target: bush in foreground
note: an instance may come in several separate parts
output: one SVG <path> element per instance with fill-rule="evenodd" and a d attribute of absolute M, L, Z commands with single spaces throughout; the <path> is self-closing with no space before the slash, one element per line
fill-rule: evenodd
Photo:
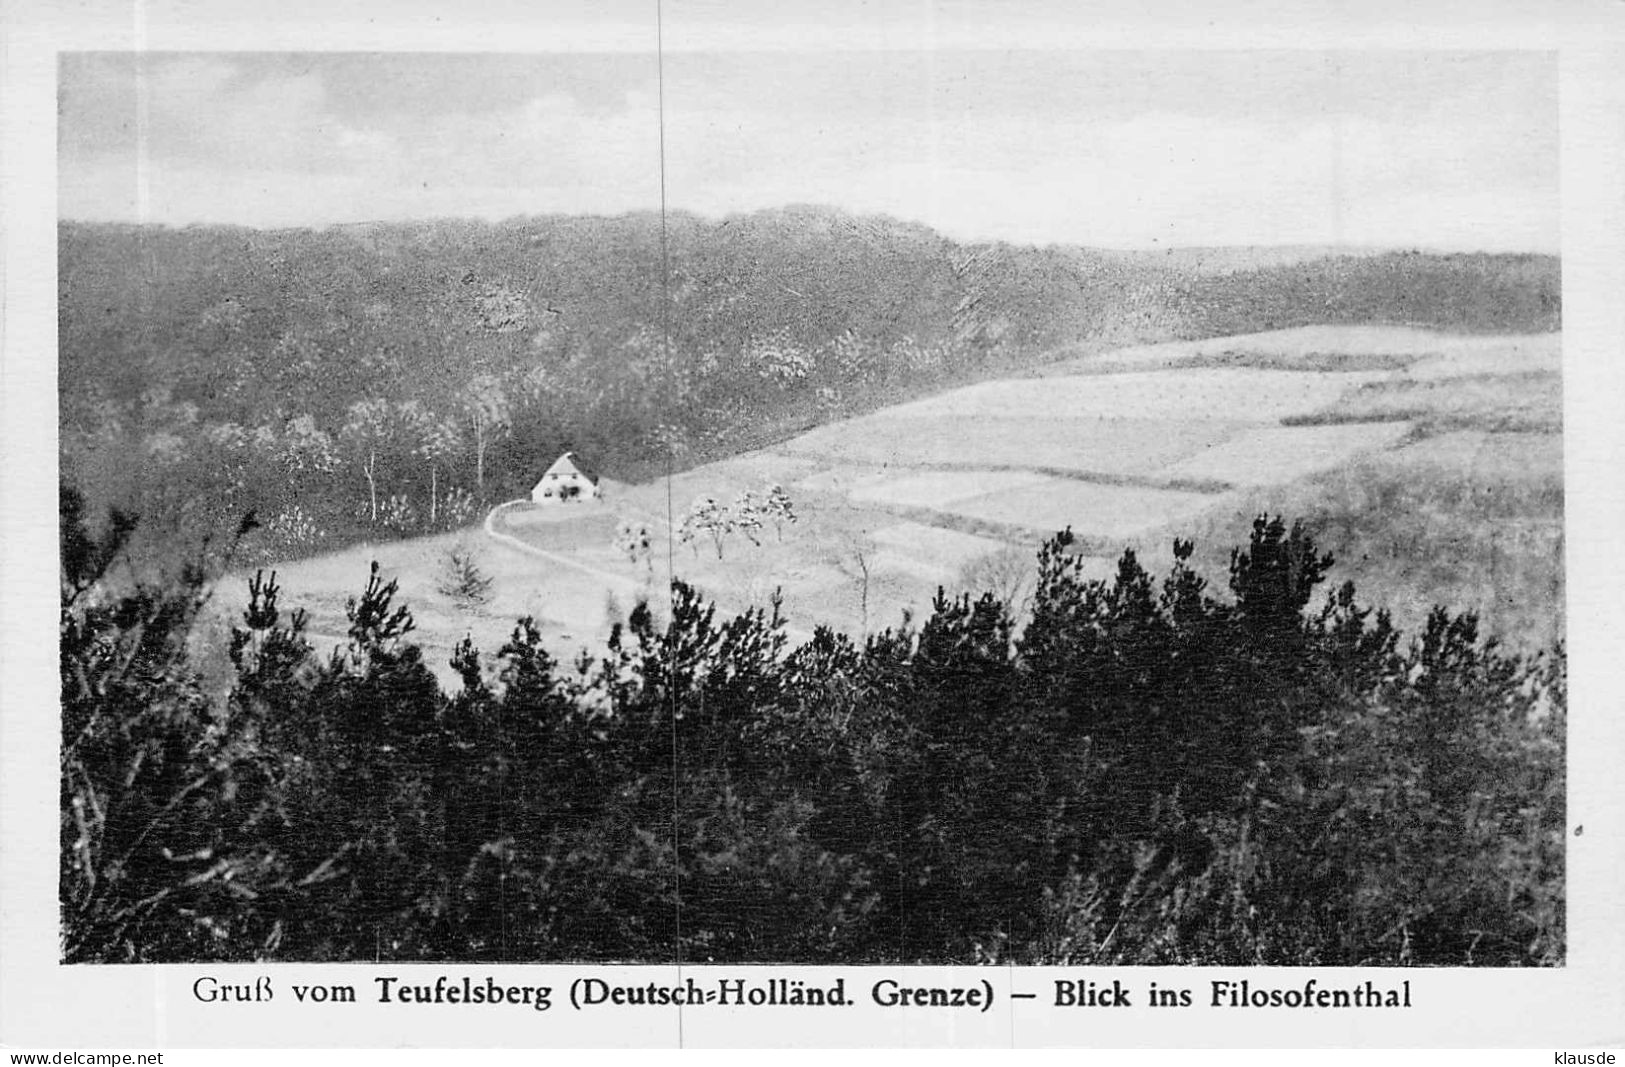
<path fill-rule="evenodd" d="M 99 540 L 86 532 L 75 497 L 64 494 L 62 901 L 64 960 L 358 959 L 1309 964 L 1554 964 L 1563 960 L 1563 653 L 1512 657 L 1443 607 L 1409 643 L 1345 585 L 1315 605 L 1330 563 L 1302 528 L 1260 518 L 1229 563 L 1229 596 L 1215 596 L 1179 541 L 1172 570 L 1157 582 L 1126 552 L 1112 582 L 1085 580 L 1065 532 L 1042 548 L 1024 628 L 996 595 L 938 597 L 927 617 L 856 641 L 826 630 L 790 648 L 775 604 L 728 620 L 681 583 L 664 627 L 638 605 L 600 658 L 565 667 L 546 653 L 533 620 L 521 619 L 491 664 L 466 641 L 452 659 L 463 685 L 442 693 L 411 639 L 412 617 L 375 573 L 351 605 L 348 641 L 324 659 L 313 652 L 272 579 L 257 578 L 231 650 L 236 680 L 223 696 L 200 684 L 185 649 L 205 585 L 196 573 L 175 590 L 117 586 L 110 575 L 129 521 Z"/>

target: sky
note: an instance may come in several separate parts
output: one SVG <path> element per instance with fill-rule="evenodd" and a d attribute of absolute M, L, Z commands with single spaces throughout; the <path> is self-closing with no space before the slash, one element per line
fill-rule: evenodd
<path fill-rule="evenodd" d="M 68 219 L 279 227 L 403 219 L 649 211 L 667 207 L 712 216 L 808 202 L 921 222 L 959 239 L 1129 247 L 1326 244 L 1459 250 L 1558 251 L 1557 59 L 1550 52 L 973 50 L 956 47 L 899 51 L 640 52 L 505 54 L 337 53 L 63 53 L 58 68 L 58 214 Z"/>

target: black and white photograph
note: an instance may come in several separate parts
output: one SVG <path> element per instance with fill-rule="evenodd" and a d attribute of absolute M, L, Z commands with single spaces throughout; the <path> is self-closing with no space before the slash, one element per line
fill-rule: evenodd
<path fill-rule="evenodd" d="M 77 962 L 298 959 L 1554 965 L 1563 962 L 1563 503 L 1555 63 L 1542 54 L 954 54 L 688 55 L 664 63 L 665 122 L 654 55 L 86 54 L 60 59 L 60 370 L 63 572 L 63 959 Z"/>
<path fill-rule="evenodd" d="M 59 712 L 56 959 L 62 974 L 231 965 L 585 965 L 812 968 L 1077 969 L 1079 999 L 1126 968 L 1315 968 L 1328 1007 L 1410 1007 L 1412 969 L 1563 970 L 1573 963 L 1571 851 L 1587 840 L 1570 791 L 1571 554 L 1567 479 L 1563 60 L 1554 48 L 1043 44 L 978 44 L 975 34 L 824 36 L 804 10 L 805 44 L 703 38 L 653 2 L 619 12 L 647 33 L 594 48 L 492 37 L 484 47 L 64 47 L 54 55 L 54 408 L 58 575 L 58 618 Z"/>

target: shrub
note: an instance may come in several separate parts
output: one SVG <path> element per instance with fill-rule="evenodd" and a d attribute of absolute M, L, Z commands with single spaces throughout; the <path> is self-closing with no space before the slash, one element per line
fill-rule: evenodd
<path fill-rule="evenodd" d="M 419 522 L 416 506 L 404 495 L 397 494 L 389 497 L 380 505 L 377 522 L 388 529 L 403 532 L 414 530 Z"/>
<path fill-rule="evenodd" d="M 477 553 L 466 543 L 459 541 L 448 548 L 443 557 L 439 582 L 437 588 L 442 594 L 451 598 L 460 606 L 466 609 L 485 603 L 489 598 L 493 579 L 483 572 Z"/>
<path fill-rule="evenodd" d="M 278 556 L 295 556 L 307 553 L 318 546 L 326 536 L 326 532 L 317 523 L 302 507 L 297 504 L 277 514 L 266 526 L 264 535 L 269 551 Z"/>
<path fill-rule="evenodd" d="M 135 526 L 133 518 L 115 513 L 105 534 L 90 531 L 77 493 L 64 488 L 60 504 L 62 539 L 60 650 L 62 696 L 60 894 L 64 962 L 129 962 L 249 958 L 277 934 L 251 901 L 288 883 L 285 867 L 266 842 L 263 826 L 274 789 L 277 764 L 258 747 L 254 719 L 237 702 L 215 703 L 189 661 L 188 639 L 207 595 L 203 572 L 193 565 L 169 588 L 117 582 L 113 576 Z M 281 648 L 291 653 L 300 643 L 297 628 L 281 632 Z M 253 604 L 247 621 L 263 634 L 272 630 Z"/>
<path fill-rule="evenodd" d="M 300 615 L 282 618 L 275 576 L 256 575 L 229 650 L 236 681 L 223 698 L 198 681 L 185 639 L 207 586 L 196 568 L 171 589 L 118 586 L 108 577 L 135 523 L 118 515 L 105 535 L 90 534 L 72 493 L 63 493 L 62 897 L 64 959 L 703 959 L 716 961 L 1296 965 L 1552 965 L 1564 960 L 1564 661 L 1561 647 L 1529 659 L 1480 636 L 1475 617 L 1437 607 L 1409 643 L 1347 583 L 1315 604 L 1329 561 L 1303 526 L 1261 516 L 1231 558 L 1227 597 L 1193 569 L 1194 544 L 1176 541 L 1172 569 L 1158 581 L 1127 551 L 1110 581 L 1087 580 L 1065 532 L 1041 547 L 1025 628 L 996 594 L 938 596 L 925 618 L 855 641 L 825 630 L 792 650 L 776 603 L 729 618 L 679 582 L 663 625 L 643 601 L 615 621 L 605 654 L 562 667 L 546 652 L 535 620 L 522 618 L 490 666 L 466 638 L 450 659 L 463 685 L 444 694 L 411 639 L 415 622 L 375 564 L 361 595 L 348 603 L 347 641 L 324 661 L 310 653 Z M 475 560 L 455 545 L 450 596 L 485 592 Z"/>
<path fill-rule="evenodd" d="M 469 525 L 478 516 L 478 504 L 473 493 L 461 487 L 454 487 L 446 492 L 442 498 L 439 509 L 439 519 L 443 529 L 452 530 Z"/>

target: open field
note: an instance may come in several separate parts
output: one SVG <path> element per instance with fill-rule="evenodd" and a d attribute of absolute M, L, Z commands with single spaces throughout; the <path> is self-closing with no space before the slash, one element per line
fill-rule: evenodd
<path fill-rule="evenodd" d="M 1042 416 L 1078 419 L 1139 418 L 1151 419 L 1271 422 L 1330 404 L 1352 389 L 1383 378 L 1380 372 L 1333 372 L 1310 374 L 1246 368 L 1195 368 L 1178 373 L 1127 371 L 1106 375 L 989 381 L 887 409 L 882 417 L 901 421 L 923 416 L 950 416 L 968 419 Z"/>
<path fill-rule="evenodd" d="M 1405 370 L 1438 357 L 1425 355 L 1410 355 L 1387 352 L 1367 353 L 1351 353 L 1319 351 L 1300 353 L 1284 353 L 1243 349 L 1226 349 L 1217 353 L 1195 355 L 1165 362 L 1154 369 L 1246 369 L 1305 373 L 1382 372 Z"/>
<path fill-rule="evenodd" d="M 531 507 L 508 509 L 502 515 L 504 525 L 510 532 L 522 536 L 525 541 L 539 548 L 568 551 L 586 543 L 610 542 L 621 519 L 613 508 L 596 501 L 588 501 L 551 508 Z"/>
<path fill-rule="evenodd" d="M 1198 563 L 1213 575 L 1223 574 L 1229 546 L 1243 540 L 1254 515 L 1265 512 L 1301 517 L 1321 548 L 1336 556 L 1332 582 L 1353 581 L 1367 603 L 1389 607 L 1402 630 L 1414 635 L 1434 603 L 1480 614 L 1485 631 L 1518 648 L 1544 647 L 1562 637 L 1564 622 L 1564 491 L 1561 437 L 1551 433 L 1453 432 L 1373 455 L 1346 466 L 1281 486 L 1254 490 L 1207 514 L 1190 528 L 1198 543 Z"/>
<path fill-rule="evenodd" d="M 630 608 L 643 583 L 629 565 L 622 576 L 607 578 L 525 553 L 487 539 L 478 526 L 451 534 L 396 542 L 357 545 L 335 553 L 280 563 L 275 566 L 284 610 L 305 609 L 311 643 L 322 655 L 342 641 L 347 629 L 346 603 L 364 589 L 372 561 L 378 561 L 383 578 L 400 582 L 397 602 L 411 607 L 417 627 L 413 637 L 444 684 L 454 685 L 456 678 L 447 661 L 455 645 L 468 635 L 490 659 L 511 635 L 517 617 L 535 616 L 550 651 L 567 662 L 583 649 L 601 649 L 614 613 Z M 448 551 L 459 543 L 470 550 L 481 572 L 492 580 L 488 598 L 480 603 L 463 603 L 441 591 Z M 246 603 L 247 574 L 231 574 L 220 582 L 210 607 L 213 626 L 220 634 L 237 619 Z"/>
<path fill-rule="evenodd" d="M 1003 542 L 918 523 L 906 522 L 876 530 L 870 535 L 878 550 L 875 560 L 880 569 L 913 574 L 926 582 L 952 587 L 967 566 L 1006 547 Z"/>
<path fill-rule="evenodd" d="M 1252 424 L 1224 419 L 1076 418 L 1035 413 L 1027 416 L 980 416 L 971 421 L 956 415 L 910 416 L 906 421 L 879 414 L 814 430 L 781 447 L 781 451 L 841 465 L 815 477 L 838 481 L 849 464 L 891 468 L 928 468 L 944 464 L 979 468 L 1067 471 L 1110 478 L 1148 479 L 1165 467 L 1220 442 Z"/>
<path fill-rule="evenodd" d="M 780 449 L 826 465 L 801 484 L 866 502 L 920 505 L 934 491 L 936 516 L 910 514 L 916 526 L 967 518 L 1028 526 L 1038 536 L 1070 523 L 1085 549 L 1110 555 L 1130 543 L 1160 559 L 1173 535 L 1197 535 L 1209 548 L 1205 570 L 1222 586 L 1230 547 L 1243 542 L 1254 514 L 1303 515 L 1341 561 L 1333 578 L 1355 580 L 1370 602 L 1392 603 L 1401 622 L 1414 629 L 1434 601 L 1481 612 L 1489 629 L 1509 640 L 1543 643 L 1562 631 L 1560 336 L 1458 336 L 1402 327 L 1313 327 L 1247 337 L 1154 346 L 1077 363 L 1106 373 L 979 385 L 812 431 Z M 1189 361 L 1228 358 L 1238 369 L 1190 368 Z M 1097 417 L 1115 404 L 1156 418 Z M 1034 473 L 1075 473 L 1087 480 L 1027 478 Z M 1185 492 L 1199 483 L 1217 492 Z"/>
<path fill-rule="evenodd" d="M 1500 344 L 1451 347 L 1437 355 L 1418 361 L 1409 369 L 1408 378 L 1423 380 L 1485 375 L 1510 375 L 1533 373 L 1560 374 L 1562 367 L 1562 356 L 1559 335 L 1552 334 L 1530 337 L 1502 338 Z"/>
<path fill-rule="evenodd" d="M 1562 424 L 1562 389 L 1560 376 L 1554 372 L 1523 372 L 1503 375 L 1481 374 L 1465 377 L 1390 380 L 1371 383 L 1316 412 L 1291 418 L 1295 425 L 1315 425 L 1382 420 L 1412 422 L 1427 433 L 1469 428 L 1494 432 L 1560 432 Z"/>
<path fill-rule="evenodd" d="M 668 511 L 668 501 L 679 517 L 695 498 L 709 494 L 725 505 L 742 491 L 760 491 L 770 484 L 776 483 L 788 486 L 819 468 L 806 459 L 764 450 L 742 454 L 723 462 L 676 472 L 668 483 L 664 478 L 636 485 L 612 486 L 606 492 L 607 503 L 618 511 L 635 513 L 651 521 L 664 521 Z"/>
<path fill-rule="evenodd" d="M 1002 492 L 1048 481 L 1044 476 L 1028 471 L 971 470 L 960 471 L 928 471 L 891 477 L 862 485 L 850 494 L 854 502 L 892 504 L 915 507 L 934 507 L 990 493 Z"/>
<path fill-rule="evenodd" d="M 1072 525 L 1088 537 L 1125 538 L 1177 523 L 1206 509 L 1213 499 L 1207 495 L 1182 491 L 1096 484 L 1072 480 L 1051 478 L 1039 483 L 950 503 L 946 509 L 951 513 L 1015 523 L 1048 533 Z"/>
<path fill-rule="evenodd" d="M 1232 361 L 1232 365 L 1286 367 L 1296 365 L 1316 369 L 1394 369 L 1435 359 L 1490 360 L 1556 357 L 1560 349 L 1559 334 L 1499 335 L 1452 335 L 1429 329 L 1384 325 L 1316 325 L 1260 333 L 1126 347 L 1098 355 L 1086 355 L 1050 364 L 1033 373 L 1049 377 L 1166 368 Z"/>
<path fill-rule="evenodd" d="M 1349 462 L 1357 455 L 1390 447 L 1404 438 L 1411 430 L 1404 422 L 1386 423 L 1355 423 L 1344 425 L 1254 428 L 1244 432 L 1166 469 L 1162 473 L 1172 479 L 1200 480 L 1221 480 L 1237 485 L 1258 486 L 1275 485 Z"/>
<path fill-rule="evenodd" d="M 1460 431 L 1439 434 L 1405 446 L 1393 453 L 1391 459 L 1422 471 L 1444 473 L 1455 472 L 1478 479 L 1493 479 L 1511 486 L 1533 484 L 1561 499 L 1563 466 L 1563 443 L 1560 435 L 1548 433 L 1499 433 Z"/>
<path fill-rule="evenodd" d="M 1038 541 L 1071 525 L 1088 575 L 1109 579 L 1122 547 L 1134 546 L 1153 569 L 1165 567 L 1173 536 L 1197 538 L 1199 566 L 1222 591 L 1229 554 L 1258 513 L 1300 516 L 1339 562 L 1331 578 L 1354 580 L 1368 603 L 1391 604 L 1400 624 L 1413 631 L 1433 601 L 1483 612 L 1488 629 L 1513 641 L 1547 642 L 1562 626 L 1562 452 L 1558 337 L 1457 337 L 1400 327 L 1313 327 L 1267 334 L 1150 346 L 1078 360 L 1071 375 L 990 381 L 817 428 L 789 441 L 637 486 L 605 483 L 605 502 L 575 511 L 514 507 L 493 517 L 494 529 L 519 545 L 465 531 L 494 587 L 486 604 L 460 604 L 435 589 L 451 536 L 359 549 L 281 567 L 289 605 L 308 607 L 317 633 L 342 633 L 344 599 L 359 590 L 369 558 L 379 558 L 418 613 L 421 637 L 440 660 L 466 632 L 493 654 L 519 614 L 536 614 L 551 648 L 564 659 L 593 646 L 642 597 L 660 607 L 668 567 L 732 613 L 780 594 L 793 637 L 824 624 L 857 635 L 926 609 L 936 589 L 994 588 L 1018 601 Z M 726 503 L 772 484 L 789 489 L 798 521 L 725 537 L 720 555 L 709 536 L 679 545 L 668 526 L 702 495 Z M 653 551 L 637 565 L 611 545 L 623 521 L 647 526 Z"/>

